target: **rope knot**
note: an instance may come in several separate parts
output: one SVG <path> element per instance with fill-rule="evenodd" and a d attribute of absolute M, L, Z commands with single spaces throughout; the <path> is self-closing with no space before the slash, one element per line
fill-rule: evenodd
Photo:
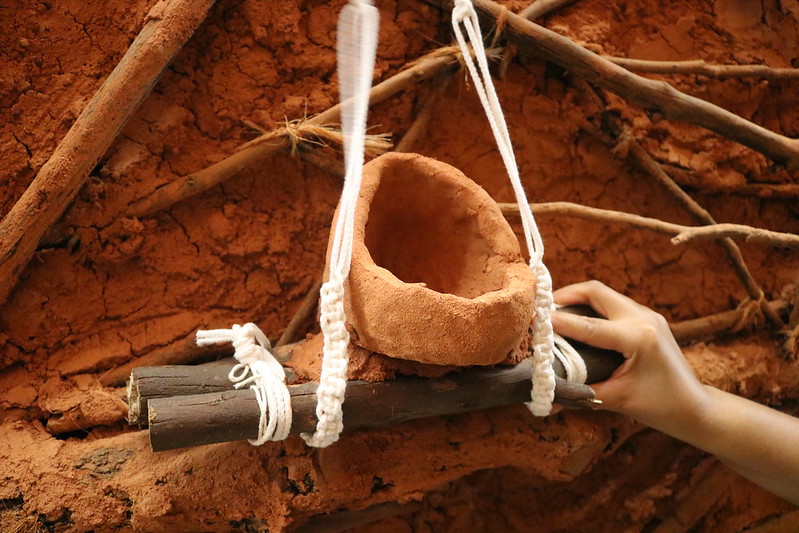
<path fill-rule="evenodd" d="M 453 21 L 460 22 L 470 17 L 474 12 L 476 16 L 471 0 L 455 0 L 453 10 Z"/>
<path fill-rule="evenodd" d="M 261 413 L 259 424 L 258 437 L 249 441 L 252 445 L 260 445 L 270 440 L 276 441 L 283 440 L 288 436 L 292 423 L 292 415 L 290 393 L 285 383 L 286 379 L 285 371 L 270 350 L 271 344 L 262 330 L 252 323 L 247 323 L 243 325 L 235 324 L 229 329 L 199 330 L 196 335 L 196 342 L 200 346 L 230 342 L 235 349 L 234 356 L 238 362 L 231 370 L 228 377 L 237 390 L 248 385 L 254 392 Z"/>

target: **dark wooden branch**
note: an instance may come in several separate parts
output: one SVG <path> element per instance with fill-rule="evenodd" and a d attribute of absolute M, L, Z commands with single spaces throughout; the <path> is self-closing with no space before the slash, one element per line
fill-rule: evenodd
<path fill-rule="evenodd" d="M 183 365 L 137 368 L 132 371 L 128 387 L 129 423 L 144 426 L 149 423 L 149 407 L 152 401 L 161 398 L 218 393 L 233 390 L 233 386 L 227 377 L 235 362 L 229 362 L 224 364 L 195 366 Z M 588 384 L 606 379 L 622 361 L 621 355 L 575 343 L 585 360 L 588 371 Z M 557 387 L 561 405 L 569 405 L 573 399 L 578 407 L 586 397 L 587 391 L 583 388 L 564 381 Z M 497 380 L 507 372 L 508 367 L 501 367 L 490 369 L 474 367 L 453 376 L 456 381 L 465 375 L 468 381 L 470 373 L 488 373 L 482 379 L 490 380 L 492 372 L 498 372 Z M 555 374 L 560 377 L 566 377 L 565 369 L 557 359 L 554 363 Z M 384 383 L 395 385 L 410 380 L 426 380 L 422 378 L 404 378 Z M 289 387 L 302 387 L 298 390 L 301 395 L 305 394 L 304 385 L 293 385 Z M 291 370 L 287 369 L 291 382 Z M 360 382 L 353 382 L 357 388 Z M 405 385 L 396 385 L 401 388 Z"/>
<path fill-rule="evenodd" d="M 86 106 L 26 191 L 0 223 L 0 303 L 5 301 L 43 236 L 65 211 L 100 158 L 109 148 L 128 119 L 149 93 L 163 70 L 204 19 L 214 0 L 170 0 L 156 3 L 147 16 L 144 26 L 123 57 Z"/>
<path fill-rule="evenodd" d="M 129 410 L 128 418 L 130 423 L 145 426 L 147 422 L 147 403 L 149 399 L 173 396 L 199 394 L 232 390 L 232 385 L 226 377 L 235 362 L 231 358 L 207 365 L 179 365 L 129 368 L 128 398 Z M 682 344 L 709 338 L 720 333 L 741 329 L 745 326 L 746 310 L 739 308 L 689 320 L 671 323 L 670 327 L 677 341 Z M 605 357 L 601 351 L 591 354 L 589 348 L 581 345 L 580 350 L 583 355 L 588 358 L 589 373 L 589 383 L 601 381 L 603 374 L 597 371 L 597 363 L 590 358 Z M 789 304 L 783 300 L 776 300 L 768 303 L 774 313 L 781 315 L 787 311 Z M 276 348 L 279 359 L 288 360 L 290 354 L 286 348 Z M 555 372 L 565 373 L 558 367 Z M 208 367 L 215 364 L 215 368 Z"/>
<path fill-rule="evenodd" d="M 529 358 L 512 367 L 472 368 L 436 379 L 410 377 L 384 382 L 353 381 L 348 384 L 344 406 L 344 422 L 347 430 L 387 426 L 410 420 L 433 416 L 449 415 L 530 401 L 532 360 Z M 252 390 L 236 390 L 212 393 L 151 399 L 148 403 L 148 415 L 150 439 L 153 451 L 162 451 L 192 446 L 257 438 L 259 408 Z M 316 382 L 290 386 L 293 416 L 292 434 L 312 432 L 316 425 Z M 556 399 L 561 405 L 590 407 L 594 392 L 587 386 L 570 383 L 559 377 L 556 388 Z M 622 361 L 621 354 L 612 357 L 602 356 L 589 366 L 591 380 L 606 379 Z M 555 372 L 565 375 L 561 365 Z"/>
<path fill-rule="evenodd" d="M 509 12 L 501 5 L 491 0 L 474 0 L 475 7 L 488 23 L 486 29 L 494 25 L 499 17 L 508 15 L 504 31 L 507 39 L 519 48 L 557 64 L 580 77 L 650 111 L 658 112 L 670 119 L 696 124 L 762 153 L 771 159 L 790 168 L 799 167 L 799 141 L 768 130 L 715 105 L 677 90 L 666 82 L 649 79 L 638 75 L 586 49 L 568 38 L 551 31 L 520 16 Z M 448 10 L 452 8 L 452 0 L 425 0 L 430 3 Z"/>

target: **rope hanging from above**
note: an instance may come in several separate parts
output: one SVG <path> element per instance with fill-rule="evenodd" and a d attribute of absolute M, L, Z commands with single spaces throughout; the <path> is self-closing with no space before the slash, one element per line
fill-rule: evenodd
<path fill-rule="evenodd" d="M 570 346 L 564 350 L 558 346 L 568 345 L 565 340 L 555 334 L 552 327 L 550 312 L 554 307 L 551 276 L 543 261 L 544 248 L 542 239 L 523 189 L 507 125 L 490 74 L 477 14 L 470 0 L 455 0 L 452 15 L 452 26 L 465 63 L 489 122 L 503 161 L 509 175 L 521 216 L 526 245 L 530 255 L 530 266 L 536 276 L 535 314 L 533 325 L 534 362 L 533 366 L 531 402 L 527 404 L 534 415 L 544 416 L 550 413 L 555 392 L 555 375 L 552 365 L 556 354 L 566 367 L 568 376 L 578 378 L 585 375 L 585 367 L 582 360 Z M 474 53 L 470 50 L 460 25 L 463 25 Z"/>
<path fill-rule="evenodd" d="M 338 25 L 337 50 L 341 108 L 342 129 L 344 137 L 345 177 L 335 230 L 330 252 L 328 279 L 320 290 L 320 324 L 324 339 L 322 367 L 317 396 L 318 401 L 316 412 L 318 422 L 314 435 L 301 434 L 309 446 L 324 447 L 336 442 L 343 428 L 342 409 L 347 383 L 348 349 L 350 338 L 346 325 L 344 306 L 344 283 L 349 273 L 352 253 L 354 216 L 360 189 L 364 159 L 364 146 L 366 131 L 366 120 L 377 45 L 379 13 L 370 0 L 351 0 L 340 14 Z"/>
<path fill-rule="evenodd" d="M 352 257 L 355 209 L 361 186 L 366 135 L 366 120 L 377 45 L 379 13 L 370 0 L 350 0 L 339 17 L 337 47 L 345 169 L 344 184 L 331 246 L 327 280 L 320 289 L 320 325 L 324 339 L 322 367 L 317 394 L 317 425 L 314 434 L 301 434 L 308 446 L 325 447 L 337 441 L 343 428 L 343 405 L 347 385 L 348 347 L 350 342 L 344 307 L 344 285 L 349 273 Z M 553 305 L 551 276 L 543 262 L 543 243 L 522 187 L 507 126 L 490 76 L 478 20 L 470 0 L 455 0 L 452 24 L 465 63 L 473 80 L 512 183 L 520 210 L 531 267 L 536 277 L 535 314 L 533 325 L 534 356 L 532 401 L 528 405 L 534 414 L 541 416 L 550 413 L 554 396 L 555 376 L 552 364 L 556 355 L 563 363 L 570 381 L 584 382 L 586 373 L 584 362 L 572 347 L 553 332 L 550 315 Z M 255 394 L 261 412 L 258 438 L 250 441 L 255 446 L 271 440 L 283 440 L 288 436 L 292 421 L 291 401 L 283 368 L 271 353 L 268 339 L 256 325 L 249 323 L 243 326 L 235 325 L 230 329 L 197 331 L 197 345 L 231 342 L 235 348 L 235 357 L 239 361 L 228 377 L 239 388 L 249 385 Z M 462 23 L 474 50 L 474 57 L 460 28 Z"/>

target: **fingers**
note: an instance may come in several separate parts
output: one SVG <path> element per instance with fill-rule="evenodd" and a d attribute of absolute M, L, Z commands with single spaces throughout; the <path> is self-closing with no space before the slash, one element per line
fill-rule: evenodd
<path fill-rule="evenodd" d="M 597 347 L 615 351 L 625 354 L 628 350 L 629 328 L 622 323 L 601 319 L 593 318 L 555 311 L 551 314 L 554 330 L 561 335 Z"/>
<path fill-rule="evenodd" d="M 640 312 L 640 307 L 637 303 L 600 282 L 593 280 L 574 284 L 564 287 L 553 292 L 554 299 L 557 304 L 564 305 L 587 304 L 602 315 L 610 319 L 623 317 L 633 312 Z"/>

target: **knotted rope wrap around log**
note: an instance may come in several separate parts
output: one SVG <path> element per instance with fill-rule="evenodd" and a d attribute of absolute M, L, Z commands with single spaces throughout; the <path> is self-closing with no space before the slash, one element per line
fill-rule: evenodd
<path fill-rule="evenodd" d="M 338 24 L 337 50 L 340 91 L 342 128 L 344 136 L 345 178 L 329 260 L 328 280 L 323 285 L 320 292 L 320 324 L 324 339 L 322 367 L 317 396 L 317 424 L 315 434 L 301 434 L 309 446 L 324 447 L 336 442 L 343 428 L 342 406 L 346 392 L 349 336 L 344 308 L 344 283 L 348 276 L 352 255 L 355 209 L 361 186 L 368 105 L 374 67 L 378 33 L 378 11 L 369 0 L 351 0 L 341 13 Z"/>
<path fill-rule="evenodd" d="M 292 423 L 291 397 L 286 382 L 286 375 L 282 366 L 270 351 L 271 345 L 264 333 L 253 322 L 242 325 L 234 324 L 231 329 L 201 330 L 196 333 L 196 342 L 200 346 L 224 343 L 231 343 L 235 350 L 234 356 L 238 362 L 231 370 L 228 376 L 238 389 L 248 386 L 254 391 L 260 410 L 258 438 L 248 441 L 254 445 L 261 445 L 268 441 L 282 441 L 288 436 Z"/>
<path fill-rule="evenodd" d="M 536 276 L 535 314 L 533 325 L 534 365 L 533 365 L 531 401 L 527 405 L 536 416 L 545 416 L 551 411 L 555 388 L 555 375 L 552 366 L 555 355 L 563 362 L 570 380 L 574 377 L 576 381 L 585 374 L 585 366 L 582 360 L 564 339 L 554 334 L 550 313 L 554 307 L 551 276 L 543 261 L 544 246 L 521 182 L 507 125 L 490 74 L 477 14 L 470 0 L 455 0 L 452 15 L 452 26 L 465 63 L 486 114 L 513 188 L 519 208 L 527 247 L 530 255 L 530 266 Z M 461 24 L 465 30 L 474 53 L 470 52 Z"/>

